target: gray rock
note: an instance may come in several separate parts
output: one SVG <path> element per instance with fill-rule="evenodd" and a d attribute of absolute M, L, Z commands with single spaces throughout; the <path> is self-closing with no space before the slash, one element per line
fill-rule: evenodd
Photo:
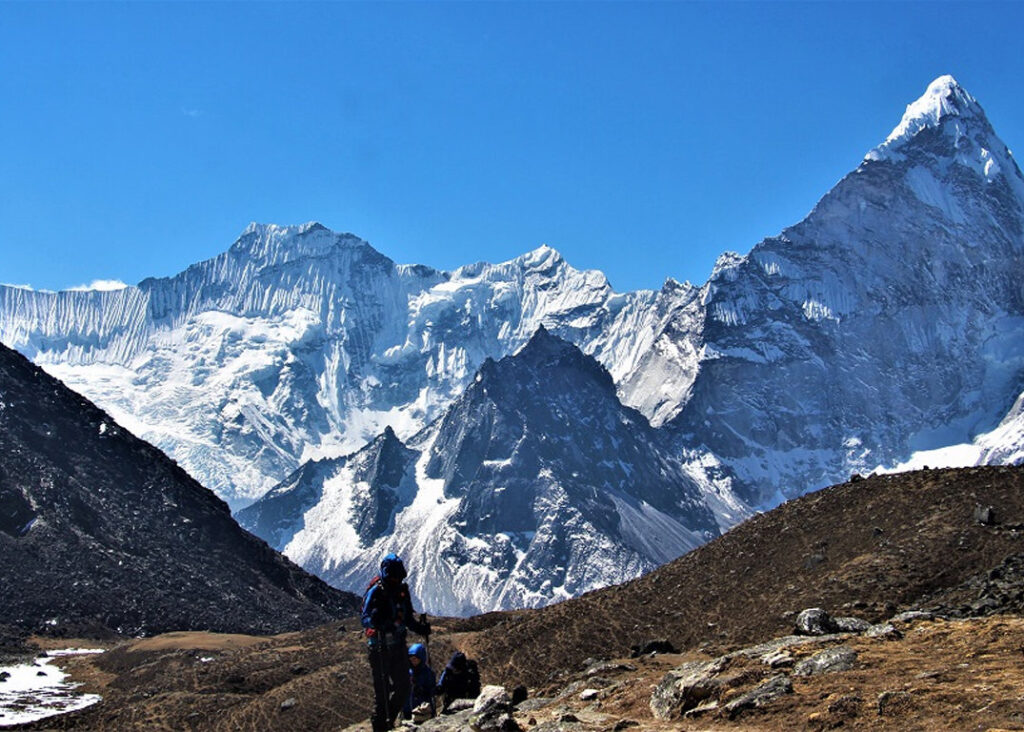
<path fill-rule="evenodd" d="M 900 640 L 904 635 L 890 623 L 874 624 L 864 633 L 865 637 L 886 640 Z"/>
<path fill-rule="evenodd" d="M 847 646 L 840 646 L 821 651 L 795 665 L 794 674 L 800 676 L 809 676 L 849 670 L 853 668 L 857 660 L 857 653 Z"/>
<path fill-rule="evenodd" d="M 985 506 L 977 503 L 974 510 L 974 520 L 984 525 L 990 525 L 996 523 L 995 516 L 995 510 L 993 506 Z"/>
<path fill-rule="evenodd" d="M 835 632 L 836 628 L 828 612 L 821 608 L 807 608 L 799 613 L 795 622 L 797 634 L 818 636 Z"/>
<path fill-rule="evenodd" d="M 837 632 L 858 633 L 866 632 L 871 627 L 871 623 L 862 619 L 854 617 L 838 617 L 831 620 Z"/>
<path fill-rule="evenodd" d="M 297 700 L 294 698 L 289 698 L 280 703 L 280 708 L 282 711 L 287 710 L 294 708 L 297 704 Z"/>
<path fill-rule="evenodd" d="M 652 693 L 650 707 L 655 718 L 662 720 L 669 720 L 680 714 L 699 705 L 718 693 L 721 685 L 714 677 L 725 668 L 725 661 L 721 658 L 710 661 L 697 661 L 684 664 L 668 672 Z"/>
<path fill-rule="evenodd" d="M 781 649 L 771 651 L 760 656 L 760 661 L 772 668 L 779 668 L 793 665 L 795 661 L 792 655 L 787 650 Z"/>
<path fill-rule="evenodd" d="M 935 619 L 934 613 L 917 610 L 912 610 L 901 613 L 891 618 L 890 622 L 895 622 L 910 623 L 918 621 L 930 621 Z"/>
<path fill-rule="evenodd" d="M 767 680 L 745 694 L 725 705 L 724 711 L 730 718 L 734 718 L 747 709 L 763 707 L 783 694 L 792 693 L 793 689 L 791 679 L 783 673 Z"/>
<path fill-rule="evenodd" d="M 581 701 L 592 701 L 596 699 L 600 693 L 598 689 L 589 688 L 581 692 L 579 696 Z"/>
<path fill-rule="evenodd" d="M 521 729 L 511 716 L 512 710 L 511 698 L 503 686 L 489 685 L 482 689 L 474 704 L 472 712 L 469 718 L 469 726 L 476 732 L 508 732 Z"/>

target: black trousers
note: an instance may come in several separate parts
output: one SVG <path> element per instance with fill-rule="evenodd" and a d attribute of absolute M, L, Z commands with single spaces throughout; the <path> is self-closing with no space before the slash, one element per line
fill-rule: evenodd
<path fill-rule="evenodd" d="M 409 675 L 410 667 L 405 642 L 368 648 L 368 657 L 372 672 L 374 688 L 374 712 L 371 720 L 373 731 L 378 732 L 392 729 L 394 722 L 410 697 L 411 685 Z"/>

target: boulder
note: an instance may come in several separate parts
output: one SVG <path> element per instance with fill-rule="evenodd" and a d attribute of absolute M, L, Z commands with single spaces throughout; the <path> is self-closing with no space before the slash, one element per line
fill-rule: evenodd
<path fill-rule="evenodd" d="M 808 608 L 801 611 L 798 615 L 795 622 L 796 630 L 797 634 L 815 636 L 820 635 L 824 635 L 836 632 L 835 626 L 830 616 L 827 611 L 821 608 Z"/>
<path fill-rule="evenodd" d="M 655 718 L 662 720 L 669 720 L 699 705 L 719 693 L 722 683 L 715 678 L 726 666 L 722 658 L 710 661 L 695 661 L 684 664 L 668 672 L 652 693 L 650 707 Z"/>
<path fill-rule="evenodd" d="M 503 686 L 489 685 L 484 687 L 475 702 L 469 720 L 469 726 L 476 732 L 510 732 L 521 729 L 511 715 L 513 709 L 510 696 Z"/>
<path fill-rule="evenodd" d="M 821 651 L 802 661 L 795 666 L 793 673 L 799 676 L 810 676 L 853 669 L 857 659 L 857 653 L 847 646 L 839 646 Z"/>

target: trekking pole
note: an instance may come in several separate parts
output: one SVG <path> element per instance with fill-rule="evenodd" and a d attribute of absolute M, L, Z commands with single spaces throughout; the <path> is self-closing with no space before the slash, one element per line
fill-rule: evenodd
<path fill-rule="evenodd" d="M 385 719 L 379 721 L 391 728 L 392 724 L 391 713 L 391 694 L 392 696 L 391 684 L 386 647 L 386 641 L 387 633 L 384 631 L 379 631 L 380 642 L 378 648 L 379 658 L 384 690 L 384 706 Z"/>
<path fill-rule="evenodd" d="M 426 665 L 432 668 L 430 663 L 429 640 L 430 636 L 429 633 L 425 637 L 424 645 L 426 654 Z M 420 617 L 420 623 L 424 626 L 428 624 L 428 617 L 426 613 L 422 613 Z"/>

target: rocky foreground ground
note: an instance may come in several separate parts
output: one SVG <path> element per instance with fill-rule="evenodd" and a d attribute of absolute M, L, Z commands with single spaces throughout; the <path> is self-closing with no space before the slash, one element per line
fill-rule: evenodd
<path fill-rule="evenodd" d="M 967 730 L 1024 729 L 1024 618 L 1013 614 L 955 620 L 915 613 L 859 632 L 785 636 L 717 655 L 702 652 L 664 653 L 587 661 L 556 684 L 528 689 L 526 700 L 513 707 L 508 704 L 513 689 L 496 686 L 487 690 L 491 704 L 427 722 L 422 730 L 667 730 L 836 729 Z M 27 726 L 33 729 L 364 730 L 370 706 L 368 673 L 356 631 L 332 625 L 310 632 L 268 638 L 197 633 L 171 634 L 117 645 L 103 655 L 68 658 L 62 662 L 86 692 L 103 694 L 104 702 L 81 712 Z M 435 652 L 473 639 L 444 632 Z"/>

